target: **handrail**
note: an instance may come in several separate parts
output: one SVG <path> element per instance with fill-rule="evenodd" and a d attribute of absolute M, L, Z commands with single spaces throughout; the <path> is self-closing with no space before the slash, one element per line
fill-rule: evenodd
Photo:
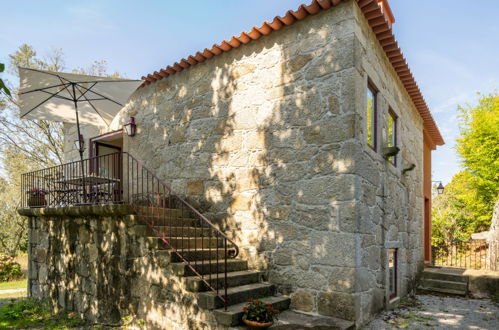
<path fill-rule="evenodd" d="M 21 207 L 60 207 L 78 205 L 115 204 L 119 203 L 132 205 L 138 216 L 149 228 L 155 239 L 161 240 L 186 266 L 190 272 L 200 278 L 208 290 L 213 291 L 227 309 L 228 304 L 227 285 L 228 260 L 237 257 L 240 251 L 238 245 L 167 184 L 135 157 L 127 152 L 119 152 L 75 161 L 23 174 L 21 187 L 22 191 Z M 216 263 L 215 269 L 212 260 L 215 255 Z M 218 276 L 223 273 L 223 279 Z M 224 289 L 224 295 L 219 291 Z"/>
<path fill-rule="evenodd" d="M 139 160 L 135 157 L 127 152 L 123 152 L 123 154 L 127 154 L 130 158 L 137 162 L 137 163 L 160 183 L 172 193 L 186 206 L 198 216 L 214 230 L 225 238 L 229 242 L 232 244 L 236 252 L 233 256 L 235 259 L 239 254 L 239 248 L 236 243 L 229 238 L 224 233 L 214 226 L 212 222 L 211 222 L 190 204 L 186 201 L 168 185 L 149 169 Z"/>

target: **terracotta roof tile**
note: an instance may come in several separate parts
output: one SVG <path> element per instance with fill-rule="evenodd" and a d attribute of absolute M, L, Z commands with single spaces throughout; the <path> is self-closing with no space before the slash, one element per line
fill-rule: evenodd
<path fill-rule="evenodd" d="M 424 121 L 424 126 L 436 145 L 443 145 L 444 141 L 425 101 L 402 53 L 397 43 L 391 27 L 391 23 L 387 21 L 377 0 L 352 0 L 357 3 L 385 52 L 389 60 L 399 77 Z M 248 32 L 243 32 L 238 36 L 234 36 L 228 41 L 224 40 L 219 45 L 215 44 L 210 48 L 191 56 L 161 70 L 141 79 L 145 80 L 142 87 L 172 75 L 197 64 L 205 61 L 248 43 L 252 40 L 257 40 L 266 35 L 279 30 L 284 26 L 293 24 L 310 16 L 331 8 L 346 0 L 314 0 L 308 5 L 302 5 L 295 11 L 288 11 L 284 17 L 276 16 L 272 22 L 265 22 L 259 27 L 255 26 Z"/>

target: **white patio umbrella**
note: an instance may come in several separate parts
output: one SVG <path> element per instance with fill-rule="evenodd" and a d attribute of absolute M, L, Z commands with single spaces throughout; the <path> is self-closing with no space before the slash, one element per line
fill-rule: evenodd
<path fill-rule="evenodd" d="M 78 140 L 80 140 L 80 123 L 95 124 L 103 123 L 108 127 L 113 119 L 123 107 L 130 95 L 142 84 L 142 80 L 131 80 L 47 71 L 19 67 L 20 83 L 20 90 L 19 94 L 20 102 L 20 118 L 54 121 L 58 122 L 75 123 L 77 127 Z M 83 160 L 83 149 L 80 142 L 80 159 Z"/>

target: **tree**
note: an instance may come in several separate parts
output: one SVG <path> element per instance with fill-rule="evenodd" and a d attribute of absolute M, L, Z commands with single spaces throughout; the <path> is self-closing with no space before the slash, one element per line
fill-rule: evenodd
<path fill-rule="evenodd" d="M 469 240 L 472 233 L 484 231 L 489 229 L 493 208 L 499 197 L 499 95 L 493 94 L 481 97 L 477 105 L 464 107 L 459 107 L 460 119 L 460 135 L 457 141 L 457 151 L 462 161 L 463 170 L 454 176 L 451 181 L 446 187 L 445 193 L 436 197 L 433 202 L 432 239 L 434 245 L 448 244 L 451 240 Z"/>
<path fill-rule="evenodd" d="M 12 94 L 0 94 L 0 161 L 3 166 L 0 179 L 0 252 L 15 255 L 27 243 L 27 226 L 26 219 L 17 214 L 17 209 L 19 205 L 21 190 L 20 179 L 22 173 L 63 163 L 63 127 L 61 123 L 39 120 L 25 120 L 19 118 L 19 104 L 17 88 L 11 87 Z M 18 77 L 18 66 L 53 71 L 64 71 L 64 58 L 62 50 L 55 49 L 44 59 L 39 58 L 34 48 L 23 43 L 16 52 L 10 55 L 10 71 Z M 72 71 L 76 73 L 106 76 L 106 61 L 96 61 L 86 69 L 79 68 Z M 117 77 L 118 73 L 111 75 Z"/>
<path fill-rule="evenodd" d="M 63 127 L 62 123 L 40 120 L 28 120 L 19 118 L 19 101 L 17 97 L 17 88 L 11 88 L 14 96 L 7 98 L 4 102 L 0 102 L 0 151 L 10 149 L 24 155 L 26 161 L 36 164 L 38 168 L 54 166 L 63 162 Z M 19 76 L 17 66 L 58 72 L 64 70 L 64 55 L 62 49 L 53 49 L 50 54 L 43 59 L 39 58 L 35 50 L 27 44 L 22 44 L 14 54 L 9 55 L 10 59 L 10 70 L 15 76 Z M 95 61 L 86 69 L 78 68 L 71 71 L 75 73 L 102 76 L 107 76 L 120 77 L 119 73 L 107 74 L 106 61 Z"/>
<path fill-rule="evenodd" d="M 0 91 L 4 93 L 8 96 L 12 95 L 11 94 L 10 91 L 6 86 L 2 79 L 0 79 Z M 4 72 L 5 68 L 5 65 L 2 63 L 0 63 L 0 72 Z"/>
<path fill-rule="evenodd" d="M 21 174 L 33 170 L 33 168 L 30 163 L 25 161 L 24 156 L 12 150 L 6 150 L 3 154 L 3 160 L 5 173 L 7 174 L 5 178 L 0 178 L 0 252 L 14 256 L 20 251 L 25 251 L 27 246 L 27 223 L 26 219 L 18 214 L 17 210 L 20 205 L 20 184 Z"/>
<path fill-rule="evenodd" d="M 437 195 L 433 201 L 432 224 L 432 243 L 437 246 L 446 245 L 455 240 L 469 240 L 472 233 L 479 232 L 487 229 L 490 222 L 490 217 L 484 216 L 483 210 L 487 208 L 481 200 L 478 193 L 473 184 L 473 175 L 467 171 L 461 171 L 453 177 L 451 181 L 445 188 L 445 193 L 441 195 Z"/>
<path fill-rule="evenodd" d="M 63 159 L 63 128 L 61 123 L 57 123 L 39 120 L 23 120 L 19 118 L 19 101 L 17 97 L 17 88 L 11 88 L 13 96 L 5 100 L 0 105 L 0 152 L 7 150 L 12 150 L 23 155 L 27 161 L 37 165 L 39 167 L 47 167 L 62 163 Z M 10 59 L 10 71 L 16 76 L 18 76 L 17 66 L 56 71 L 60 71 L 64 68 L 63 55 L 61 50 L 55 49 L 43 60 L 36 57 L 36 52 L 30 45 L 22 44 L 14 54 L 9 55 Z"/>
<path fill-rule="evenodd" d="M 499 94 L 482 96 L 477 106 L 460 107 L 460 136 L 457 141 L 457 151 L 463 163 L 465 170 L 471 173 L 470 182 L 478 194 L 478 198 L 484 207 L 477 216 L 491 218 L 493 207 L 499 196 Z"/>

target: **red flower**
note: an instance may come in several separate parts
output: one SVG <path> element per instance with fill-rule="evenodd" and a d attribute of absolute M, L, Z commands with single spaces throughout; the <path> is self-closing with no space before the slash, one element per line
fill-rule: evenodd
<path fill-rule="evenodd" d="M 248 307 L 243 307 L 243 310 L 246 311 L 248 310 Z"/>

